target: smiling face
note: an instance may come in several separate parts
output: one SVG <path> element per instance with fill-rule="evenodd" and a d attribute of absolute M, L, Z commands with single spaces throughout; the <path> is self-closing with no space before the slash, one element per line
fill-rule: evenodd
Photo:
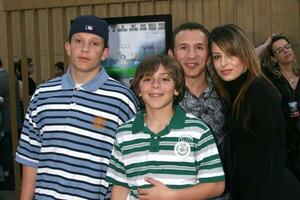
<path fill-rule="evenodd" d="M 65 44 L 65 49 L 70 59 L 71 66 L 71 70 L 72 74 L 84 74 L 88 77 L 94 77 L 99 72 L 100 68 L 100 61 L 106 59 L 108 55 L 108 48 L 104 48 L 104 42 L 102 38 L 96 34 L 80 32 L 81 33 L 76 33 L 72 35 L 71 42 Z"/>
<path fill-rule="evenodd" d="M 212 53 L 212 60 L 215 70 L 221 79 L 225 81 L 230 81 L 234 80 L 240 76 L 244 71 L 246 66 L 242 63 L 241 59 L 236 56 L 232 56 L 228 55 L 224 52 L 214 43 L 213 42 L 211 47 Z"/>
<path fill-rule="evenodd" d="M 294 58 L 294 53 L 292 49 L 290 44 L 284 39 L 279 39 L 272 43 L 272 49 L 274 56 L 275 59 L 277 63 L 283 65 L 288 64 L 293 62 Z"/>
<path fill-rule="evenodd" d="M 167 110 L 172 112 L 173 108 L 174 94 L 175 96 L 179 95 L 175 88 L 175 83 L 170 73 L 166 70 L 164 66 L 160 64 L 158 70 L 151 75 L 144 75 L 140 81 L 139 84 L 139 95 L 142 99 L 145 105 L 147 112 L 151 109 L 152 110 L 160 109 Z"/>
<path fill-rule="evenodd" d="M 176 36 L 174 43 L 174 48 L 173 53 L 170 49 L 169 55 L 176 58 L 180 63 L 184 69 L 184 73 L 186 78 L 196 79 L 202 76 L 205 76 L 205 69 L 208 59 L 208 39 L 206 35 L 200 30 L 181 30 Z"/>

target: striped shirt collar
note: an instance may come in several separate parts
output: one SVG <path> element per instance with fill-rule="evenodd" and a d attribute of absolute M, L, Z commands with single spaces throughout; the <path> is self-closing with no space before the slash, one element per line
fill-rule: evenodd
<path fill-rule="evenodd" d="M 99 72 L 96 77 L 95 77 L 91 80 L 81 86 L 84 90 L 90 91 L 94 91 L 101 87 L 107 80 L 109 77 L 104 68 L 102 67 L 101 67 Z M 76 85 L 71 76 L 71 67 L 69 67 L 69 68 L 62 78 L 62 89 L 74 89 Z"/>
<path fill-rule="evenodd" d="M 177 106 L 179 105 L 175 106 L 175 113 L 172 118 L 170 122 L 167 126 L 169 127 L 169 131 L 171 129 L 183 129 L 185 126 L 185 120 L 186 114 L 184 110 L 179 106 Z M 142 131 L 145 129 L 144 120 L 145 108 L 137 113 L 133 123 L 132 132 L 134 134 Z"/>

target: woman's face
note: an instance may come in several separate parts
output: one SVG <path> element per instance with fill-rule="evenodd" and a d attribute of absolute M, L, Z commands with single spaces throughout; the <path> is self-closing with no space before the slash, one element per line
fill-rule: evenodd
<path fill-rule="evenodd" d="M 211 49 L 212 51 L 212 60 L 215 70 L 221 79 L 225 81 L 230 81 L 234 80 L 240 76 L 245 70 L 245 66 L 242 62 L 241 59 L 236 56 L 232 56 L 227 54 L 227 53 L 222 51 L 215 43 L 212 43 Z"/>
<path fill-rule="evenodd" d="M 290 44 L 284 39 L 280 39 L 272 43 L 272 48 L 274 56 L 274 58 L 279 65 L 283 65 L 292 63 L 294 59 L 294 53 L 292 49 Z"/>

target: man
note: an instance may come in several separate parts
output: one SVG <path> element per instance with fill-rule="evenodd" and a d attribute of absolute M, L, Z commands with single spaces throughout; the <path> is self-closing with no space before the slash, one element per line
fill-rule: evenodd
<path fill-rule="evenodd" d="M 11 111 L 10 104 L 11 99 L 9 93 L 9 76 L 8 72 L 4 67 L 0 59 L 0 153 L 0 167 L 2 167 L 3 173 L 3 182 L 0 182 L 0 189 L 7 190 L 13 190 L 14 188 L 13 160 L 12 143 L 12 132 L 10 116 Z M 16 97 L 15 101 L 18 102 L 20 101 L 19 91 L 19 87 L 17 79 L 15 79 L 15 87 Z M 16 119 L 18 131 L 20 129 L 21 123 L 21 116 L 17 114 Z M 18 103 L 16 109 L 18 114 L 20 112 L 20 108 Z"/>
<path fill-rule="evenodd" d="M 180 25 L 174 29 L 171 43 L 171 47 L 168 52 L 169 56 L 173 57 L 179 61 L 184 69 L 186 89 L 184 98 L 180 103 L 184 110 L 200 118 L 208 124 L 212 130 L 214 136 L 220 153 L 221 159 L 224 160 L 224 141 L 225 135 L 222 130 L 224 123 L 224 117 L 221 102 L 209 76 L 207 69 L 209 58 L 208 40 L 209 34 L 208 30 L 200 24 L 192 22 L 188 22 Z M 226 199 L 227 197 L 222 198 Z"/>
<path fill-rule="evenodd" d="M 58 61 L 60 62 L 55 63 L 54 77 L 62 76 L 64 73 L 64 62 Z"/>
<path fill-rule="evenodd" d="M 31 77 L 34 71 L 35 66 L 32 61 L 32 58 L 27 57 L 28 76 L 28 84 L 29 96 L 31 97 L 34 93 L 36 89 L 36 85 L 35 81 Z M 14 63 L 15 73 L 19 81 L 22 83 L 22 70 L 21 59 L 18 60 L 18 61 Z"/>
<path fill-rule="evenodd" d="M 101 61 L 106 59 L 109 53 L 108 44 L 108 26 L 105 21 L 95 16 L 85 16 L 75 17 L 70 29 L 68 42 L 64 46 L 70 61 L 70 66 L 66 74 L 41 84 L 32 97 L 26 116 L 16 156 L 16 160 L 23 165 L 23 172 L 21 194 L 21 199 L 48 199 L 110 199 L 109 185 L 106 180 L 106 172 L 115 136 L 115 132 L 119 125 L 133 117 L 137 110 L 138 102 L 133 93 L 123 85 L 108 76 L 104 68 L 100 66 Z"/>

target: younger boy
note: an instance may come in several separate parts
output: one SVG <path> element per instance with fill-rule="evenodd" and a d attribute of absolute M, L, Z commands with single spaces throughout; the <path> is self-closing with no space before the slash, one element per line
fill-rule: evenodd
<path fill-rule="evenodd" d="M 151 200 L 164 199 L 206 199 L 220 195 L 224 190 L 224 173 L 216 145 L 210 130 L 205 123 L 192 115 L 186 113 L 178 104 L 182 99 L 184 95 L 185 80 L 182 68 L 178 62 L 166 56 L 156 56 L 145 58 L 140 64 L 133 80 L 132 87 L 137 96 L 139 96 L 146 109 L 140 111 L 135 117 L 122 125 L 118 129 L 111 159 L 107 175 L 107 180 L 114 185 L 112 191 L 112 200 L 137 199 L 147 199 Z"/>

